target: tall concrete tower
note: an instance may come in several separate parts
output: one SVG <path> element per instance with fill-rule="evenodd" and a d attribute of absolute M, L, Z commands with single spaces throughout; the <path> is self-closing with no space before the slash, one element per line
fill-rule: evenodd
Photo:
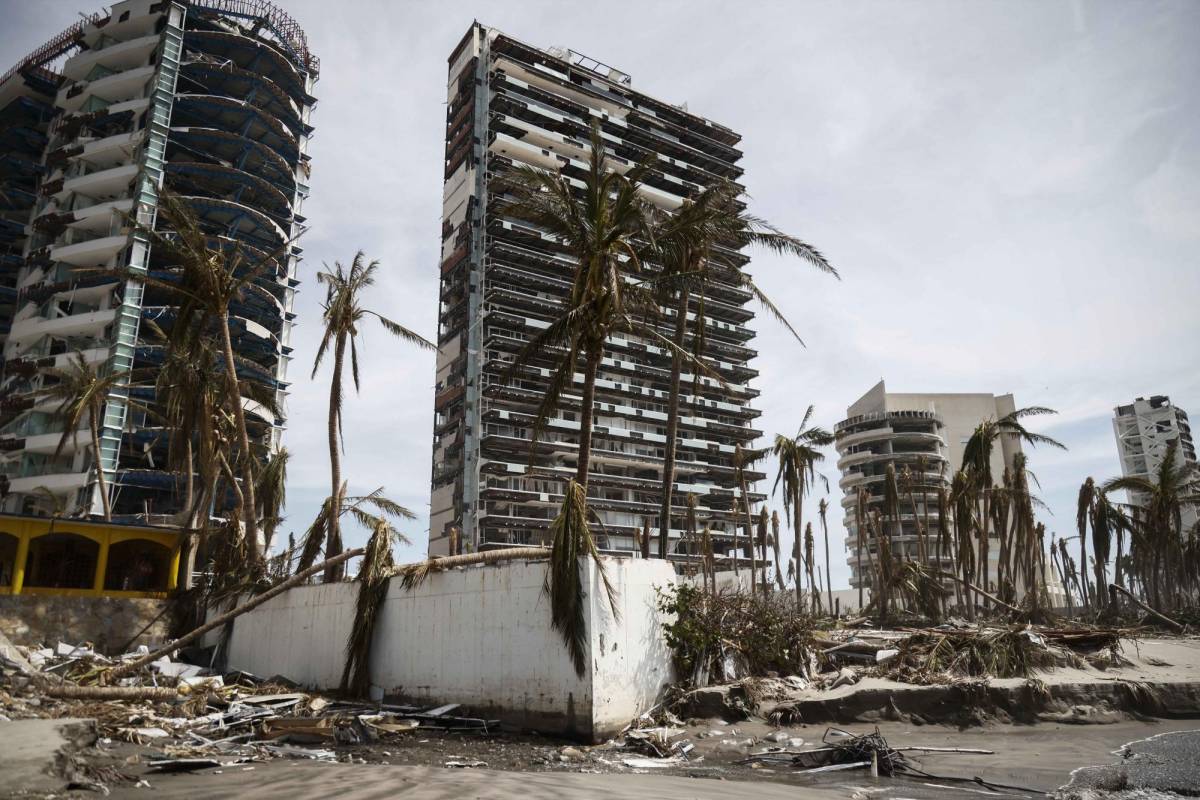
<path fill-rule="evenodd" d="M 615 169 L 658 156 L 644 186 L 645 199 L 669 211 L 717 179 L 739 180 L 739 135 L 728 128 L 635 90 L 628 74 L 568 49 L 539 49 L 476 22 L 449 55 L 440 296 L 441 303 L 431 504 L 430 554 L 447 553 L 452 528 L 461 530 L 465 547 L 482 549 L 543 541 L 562 500 L 563 481 L 573 473 L 579 438 L 580 377 L 530 458 L 530 429 L 554 360 L 525 369 L 514 380 L 503 377 L 508 363 L 526 340 L 560 314 L 575 264 L 559 241 L 506 213 L 504 196 L 494 180 L 509 163 L 562 171 L 580 187 L 590 150 L 590 128 L 598 123 Z M 589 504 L 604 520 L 600 543 L 609 551 L 634 551 L 635 531 L 647 522 L 657 536 L 671 356 L 648 337 L 632 335 L 610 340 L 597 381 Z M 733 464 L 735 446 L 754 440 L 753 367 L 751 294 L 734 285 L 713 286 L 706 303 L 707 362 L 727 384 L 704 378 L 683 399 L 675 494 L 680 529 L 687 493 L 697 495 L 701 522 L 711 525 L 718 553 L 731 553 L 737 501 Z M 671 553 L 680 557 L 680 530 L 671 525 Z"/>
<path fill-rule="evenodd" d="M 292 242 L 303 229 L 302 204 L 308 193 L 310 119 L 319 64 L 297 22 L 266 0 L 124 0 L 73 25 L 17 63 L 0 81 L 0 329 L 4 337 L 4 362 L 0 390 L 0 470 L 7 478 L 6 511 L 87 513 L 99 511 L 98 471 L 104 471 L 117 517 L 158 517 L 180 510 L 182 477 L 166 470 L 167 438 L 159 423 L 137 409 L 154 395 L 153 387 L 121 385 L 108 396 L 100 426 L 98 459 L 85 432 L 56 456 L 62 431 L 51 404 L 38 394 L 50 378 L 45 371 L 77 356 L 109 373 L 153 372 L 165 350 L 143 321 L 168 330 L 175 316 L 174 296 L 127 279 L 127 272 L 166 276 L 173 264 L 128 222 L 129 215 L 153 226 L 161 190 L 168 187 L 193 209 L 213 247 L 240 249 L 271 261 L 272 270 L 255 280 L 262 290 L 231 306 L 230 332 L 239 357 L 238 376 L 286 396 L 293 300 L 301 251 Z M 255 451 L 263 455 L 278 447 L 284 420 L 246 398 L 245 405 Z"/>

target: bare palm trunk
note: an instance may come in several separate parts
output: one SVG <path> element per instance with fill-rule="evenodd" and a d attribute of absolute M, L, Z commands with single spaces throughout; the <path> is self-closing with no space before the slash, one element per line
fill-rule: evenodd
<path fill-rule="evenodd" d="M 1116 531 L 1117 545 L 1117 552 L 1114 567 L 1115 574 L 1114 578 L 1117 586 L 1123 588 L 1125 585 L 1122 568 L 1123 555 L 1124 549 L 1124 539 L 1123 532 L 1120 528 Z"/>
<path fill-rule="evenodd" d="M 990 500 L 990 489 L 985 489 L 981 502 L 980 533 L 980 552 L 978 572 L 978 582 L 985 590 L 990 588 L 990 537 L 992 525 L 990 518 L 991 507 Z"/>
<path fill-rule="evenodd" d="M 672 355 L 672 364 L 666 433 L 666 445 L 664 455 L 663 484 L 662 502 L 660 514 L 660 532 L 658 546 L 658 557 L 666 559 L 668 550 L 679 419 L 680 413 L 681 351 L 685 338 L 689 300 L 689 291 L 685 288 L 680 290 L 674 335 L 675 350 Z"/>
<path fill-rule="evenodd" d="M 241 468 L 242 484 L 241 491 L 243 511 L 243 522 L 247 544 L 247 550 L 253 562 L 261 561 L 258 538 L 258 528 L 255 496 L 253 455 L 251 450 L 239 384 L 236 373 L 236 366 L 230 332 L 228 311 L 224 310 L 219 321 L 222 334 L 227 390 L 232 413 L 234 417 L 239 450 L 242 461 Z"/>
<path fill-rule="evenodd" d="M 185 441 L 185 493 L 182 505 L 181 520 L 183 526 L 190 529 L 194 526 L 195 482 L 194 456 L 190 433 L 189 431 Z"/>
<path fill-rule="evenodd" d="M 93 407 L 89 412 L 89 425 L 92 443 L 92 448 L 97 477 L 98 491 L 100 492 L 104 517 L 104 521 L 111 521 L 111 507 L 101 458 L 98 419 L 99 409 Z"/>
<path fill-rule="evenodd" d="M 743 511 L 745 518 L 746 533 L 750 552 L 750 562 L 751 593 L 754 594 L 756 590 L 756 577 L 757 565 L 755 551 L 753 519 L 750 510 L 747 485 L 743 466 L 738 468 L 739 478 L 739 487 L 741 494 Z M 735 572 L 737 561 L 737 550 L 735 546 Z"/>
<path fill-rule="evenodd" d="M 803 573 L 802 542 L 802 524 L 801 520 L 802 498 L 802 493 L 798 491 L 793 501 L 794 511 L 794 546 L 793 550 L 795 579 L 795 590 L 797 607 L 798 611 L 803 608 L 803 600 L 802 577 Z"/>
<path fill-rule="evenodd" d="M 603 353 L 601 344 L 587 351 L 581 403 L 580 426 L 580 436 L 577 465 L 576 482 L 586 491 L 589 470 L 594 407 L 595 382 Z"/>
<path fill-rule="evenodd" d="M 1086 530 L 1080 530 L 1080 563 L 1079 567 L 1080 589 L 1082 597 L 1082 604 L 1085 609 L 1091 607 L 1091 599 L 1087 577 L 1088 570 L 1088 566 L 1086 542 Z"/>
<path fill-rule="evenodd" d="M 834 604 L 831 585 L 830 562 L 830 555 L 827 522 L 824 512 L 820 516 L 823 533 L 825 556 L 825 579 L 827 594 L 828 606 L 828 610 L 831 615 L 834 613 Z"/>
<path fill-rule="evenodd" d="M 1106 593 L 1100 588 L 1108 585 L 1104 561 L 1098 556 L 1094 558 L 1094 566 L 1096 582 L 1094 595 L 1095 605 L 1098 610 L 1103 610 L 1106 605 Z"/>
<path fill-rule="evenodd" d="M 339 333 L 336 341 L 328 412 L 327 429 L 331 476 L 331 496 L 332 508 L 337 512 L 329 515 L 325 547 L 325 555 L 329 559 L 343 551 L 339 520 L 341 505 L 341 490 L 342 484 L 338 424 L 340 412 L 340 400 L 346 340 L 345 333 Z M 329 566 L 323 577 L 326 583 L 340 581 L 344 573 L 344 562 L 337 562 Z"/>
<path fill-rule="evenodd" d="M 772 529 L 772 546 L 774 557 L 775 580 L 779 592 L 784 592 L 786 587 L 781 564 L 780 525 L 777 511 L 772 513 L 771 521 Z"/>

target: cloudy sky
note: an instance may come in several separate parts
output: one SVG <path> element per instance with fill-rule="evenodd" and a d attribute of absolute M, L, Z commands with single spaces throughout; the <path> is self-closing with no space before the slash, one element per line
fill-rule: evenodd
<path fill-rule="evenodd" d="M 809 403 L 828 428 L 881 377 L 893 391 L 1015 393 L 1018 405 L 1046 405 L 1061 412 L 1037 428 L 1067 443 L 1069 452 L 1035 451 L 1030 460 L 1051 510 L 1046 526 L 1062 533 L 1073 526 L 1073 494 L 1085 477 L 1108 478 L 1119 471 L 1110 420 L 1113 405 L 1158 392 L 1200 415 L 1200 2 L 699 2 L 421 2 L 280 0 L 303 27 L 322 60 L 306 250 L 286 444 L 293 451 L 287 529 L 303 532 L 328 489 L 325 414 L 327 374 L 308 380 L 319 331 L 319 293 L 312 277 L 323 262 L 348 261 L 359 247 L 384 264 L 370 306 L 432 337 L 436 329 L 446 58 L 475 17 L 538 46 L 568 46 L 632 74 L 635 87 L 742 132 L 747 187 L 756 213 L 820 246 L 845 276 L 840 283 L 771 257 L 756 257 L 752 271 L 808 342 L 803 350 L 765 319 L 759 322 L 762 428 L 791 434 Z M 419 556 L 427 538 L 434 361 L 371 329 L 366 332 L 363 393 L 346 401 L 346 471 L 356 491 L 380 486 L 418 513 L 405 559 Z M 84 0 L 3 0 L 0 63 L 6 66 L 92 8 Z M 848 580 L 839 543 L 833 555 L 835 586 Z M 837 486 L 832 452 L 824 471 Z M 830 521 L 840 544 L 840 516 Z"/>

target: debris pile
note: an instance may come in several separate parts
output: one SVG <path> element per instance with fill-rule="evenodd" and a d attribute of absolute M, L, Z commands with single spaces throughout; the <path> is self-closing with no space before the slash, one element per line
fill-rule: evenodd
<path fill-rule="evenodd" d="M 1042 796 L 1040 791 L 991 783 L 978 778 L 965 778 L 938 776 L 919 768 L 904 753 L 917 752 L 928 754 L 975 754 L 990 755 L 994 751 L 969 748 L 954 748 L 913 745 L 900 748 L 893 748 L 876 727 L 872 732 L 858 735 L 836 728 L 828 728 L 822 738 L 820 747 L 802 750 L 791 747 L 769 747 L 736 763 L 756 767 L 766 765 L 789 767 L 794 771 L 807 775 L 850 770 L 869 770 L 873 777 L 910 776 L 918 779 L 972 784 L 994 791 L 999 789 Z"/>
<path fill-rule="evenodd" d="M 815 650 L 812 643 L 815 622 L 811 616 L 796 613 L 794 600 L 783 593 L 760 595 L 737 591 L 709 594 L 695 587 L 680 585 L 658 593 L 658 607 L 671 621 L 664 625 L 665 638 L 672 653 L 677 674 L 696 686 L 731 681 L 750 676 L 764 677 L 770 673 L 808 677 L 817 667 Z"/>
<path fill-rule="evenodd" d="M 822 660 L 838 672 L 825 674 L 819 678 L 831 687 L 850 681 L 845 670 L 868 670 L 873 674 L 906 683 L 922 685 L 985 678 L 1032 677 L 1037 671 L 1069 666 L 1082 666 L 1084 659 L 1099 667 L 1121 663 L 1120 650 L 1122 640 L 1136 633 L 1135 629 L 1099 628 L 1054 628 L 1027 625 L 995 626 L 948 623 L 930 628 L 904 628 L 893 631 L 841 630 L 816 639 Z"/>
<path fill-rule="evenodd" d="M 304 691 L 284 677 L 265 679 L 243 672 L 218 674 L 208 668 L 163 656 L 144 668 L 107 683 L 115 668 L 147 655 L 147 647 L 118 657 L 105 657 L 87 645 L 58 644 L 55 648 L 14 646 L 0 635 L 0 721 L 36 718 L 84 717 L 96 719 L 100 746 L 124 741 L 150 748 L 143 762 L 151 772 L 183 772 L 281 758 L 339 761 L 354 760 L 354 754 L 335 747 L 373 743 L 389 735 L 433 729 L 457 733 L 484 734 L 498 730 L 498 720 L 455 715 L 458 704 L 431 707 L 343 701 Z"/>

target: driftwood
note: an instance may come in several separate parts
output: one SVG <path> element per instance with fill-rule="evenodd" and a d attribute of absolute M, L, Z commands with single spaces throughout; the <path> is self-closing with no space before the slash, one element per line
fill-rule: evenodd
<path fill-rule="evenodd" d="M 64 683 L 62 684 L 49 684 L 43 687 L 45 694 L 53 698 L 76 700 L 121 701 L 142 701 L 169 702 L 182 697 L 175 687 L 122 687 L 82 686 Z"/>
<path fill-rule="evenodd" d="M 325 569 L 363 554 L 364 548 L 353 548 L 300 572 L 267 591 L 255 597 L 246 603 L 223 614 L 185 635 L 141 657 L 117 666 L 103 674 L 104 679 L 111 681 L 135 672 L 148 664 L 181 648 L 200 638 L 207 633 L 221 627 L 237 617 L 261 605 L 269 600 L 302 583 Z"/>
<path fill-rule="evenodd" d="M 1115 593 L 1121 593 L 1127 597 L 1140 608 L 1152 617 L 1165 623 L 1178 632 L 1183 633 L 1187 627 L 1167 617 L 1163 614 L 1155 610 L 1124 588 L 1115 584 L 1109 584 L 1110 597 L 1115 601 Z"/>

